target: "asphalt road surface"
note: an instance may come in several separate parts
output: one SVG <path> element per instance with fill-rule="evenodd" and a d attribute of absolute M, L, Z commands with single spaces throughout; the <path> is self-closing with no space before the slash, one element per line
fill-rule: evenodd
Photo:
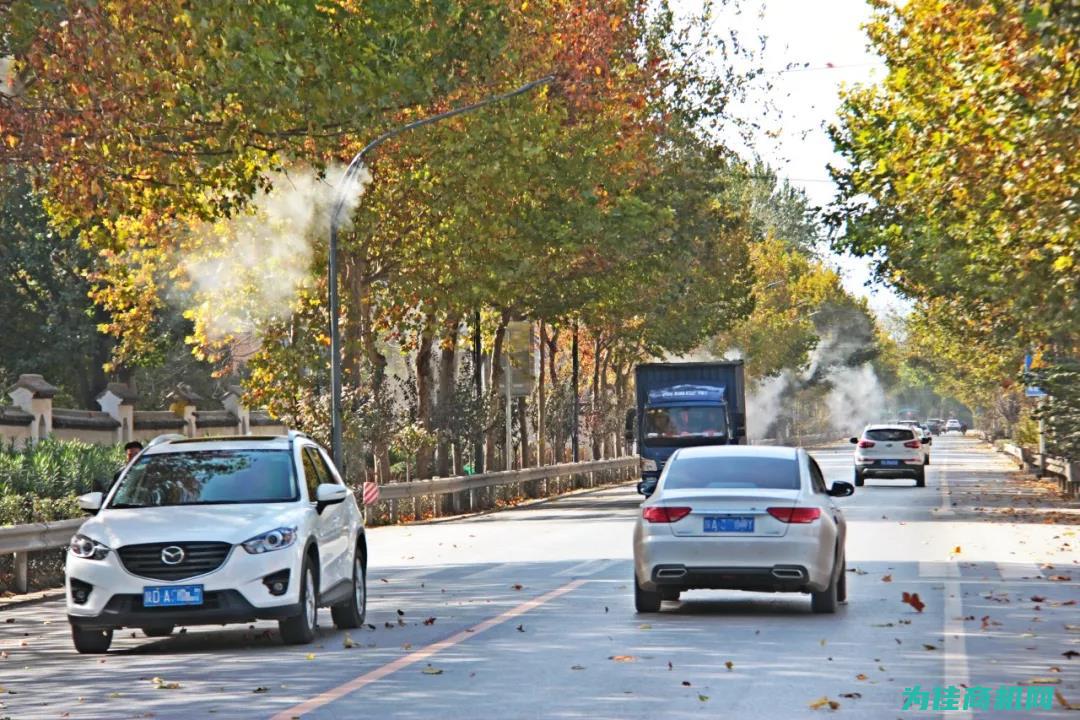
<path fill-rule="evenodd" d="M 904 688 L 1051 685 L 1061 700 L 1080 706 L 1080 650 L 1080 575 L 1076 511 L 1014 477 L 1012 464 L 971 438 L 937 438 L 925 490 L 908 481 L 872 481 L 841 502 L 849 522 L 847 549 L 849 602 L 834 616 L 812 615 L 808 596 L 694 590 L 656 615 L 636 615 L 632 606 L 631 527 L 640 500 L 630 485 L 469 519 L 370 530 L 369 627 L 348 634 L 334 630 L 327 610 L 314 645 L 282 646 L 274 623 L 189 630 L 166 639 L 149 639 L 137 631 L 119 631 L 107 656 L 76 655 L 60 601 L 20 607 L 0 613 L 0 718 L 458 718 L 815 718 L 833 714 L 864 718 L 923 717 L 1059 718 L 1073 715 L 1056 701 L 1053 710 L 903 711 Z M 830 481 L 852 478 L 851 447 L 813 451 Z M 901 602 L 903 592 L 919 593 L 922 613 Z"/>

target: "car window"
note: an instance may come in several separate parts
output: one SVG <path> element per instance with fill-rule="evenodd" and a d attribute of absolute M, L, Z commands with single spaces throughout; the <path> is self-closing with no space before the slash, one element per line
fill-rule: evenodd
<path fill-rule="evenodd" d="M 812 488 L 815 493 L 827 494 L 827 490 L 823 475 L 823 474 L 815 460 L 811 458 L 809 463 Z"/>
<path fill-rule="evenodd" d="M 910 429 L 888 428 L 878 429 L 867 430 L 865 434 L 866 439 L 883 442 L 902 442 L 914 439 L 914 433 Z"/>
<path fill-rule="evenodd" d="M 321 473 L 326 472 L 321 466 L 321 460 L 311 447 L 303 447 L 302 454 L 304 471 L 309 500 L 313 502 L 316 500 L 318 485 L 327 481 Z"/>
<path fill-rule="evenodd" d="M 709 489 L 728 488 L 799 489 L 799 467 L 795 459 L 764 457 L 729 457 L 678 457 L 667 464 L 663 489 Z"/>
<path fill-rule="evenodd" d="M 325 450 L 319 447 L 318 454 L 321 468 L 328 479 L 325 481 L 328 482 L 343 485 L 344 483 L 332 469 L 332 465 Z"/>
<path fill-rule="evenodd" d="M 298 494 L 291 459 L 287 450 L 216 450 L 144 455 L 127 470 L 110 503 L 110 508 L 128 508 L 191 505 L 283 502 L 297 500 Z"/>

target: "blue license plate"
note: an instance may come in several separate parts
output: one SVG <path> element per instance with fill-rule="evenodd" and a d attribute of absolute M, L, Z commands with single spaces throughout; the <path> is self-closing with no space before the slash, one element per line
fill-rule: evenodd
<path fill-rule="evenodd" d="M 158 607 L 195 606 L 203 604 L 203 585 L 185 585 L 183 586 L 157 586 L 143 587 L 143 606 L 147 608 Z"/>
<path fill-rule="evenodd" d="M 882 466 L 898 466 L 901 462 L 898 460 L 880 460 Z"/>
<path fill-rule="evenodd" d="M 718 516 L 716 517 L 708 516 L 704 518 L 704 532 L 720 532 L 743 533 L 750 533 L 754 532 L 754 518 L 751 516 Z"/>

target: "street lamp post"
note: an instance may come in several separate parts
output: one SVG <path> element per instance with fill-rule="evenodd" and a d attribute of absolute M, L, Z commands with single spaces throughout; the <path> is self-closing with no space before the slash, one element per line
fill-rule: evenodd
<path fill-rule="evenodd" d="M 514 90 L 467 105 L 411 122 L 383 133 L 367 144 L 351 161 L 343 178 L 331 210 L 330 224 L 328 278 L 331 350 L 331 433 L 333 459 L 338 468 L 343 470 L 342 413 L 342 364 L 339 325 L 340 304 L 338 290 L 337 253 L 339 222 L 352 185 L 361 172 L 366 154 L 388 140 L 407 131 L 479 109 L 488 105 L 523 94 L 554 81 L 554 75 L 548 75 L 520 86 Z"/>

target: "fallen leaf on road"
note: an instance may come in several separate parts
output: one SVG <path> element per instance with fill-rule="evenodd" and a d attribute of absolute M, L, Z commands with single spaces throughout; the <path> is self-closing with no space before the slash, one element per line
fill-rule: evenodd
<path fill-rule="evenodd" d="M 343 647 L 346 649 L 350 649 L 358 646 L 347 633 L 346 634 L 343 640 Z"/>
<path fill-rule="evenodd" d="M 909 593 L 905 591 L 902 594 L 902 602 L 909 605 L 917 611 L 921 613 L 925 607 L 925 605 L 919 597 L 918 593 Z"/>
<path fill-rule="evenodd" d="M 824 647 L 827 643 L 827 640 L 823 638 L 824 639 L 819 640 L 819 642 L 820 646 Z"/>
<path fill-rule="evenodd" d="M 671 671 L 673 670 L 673 666 L 672 662 L 668 661 L 667 666 L 668 666 L 668 670 Z"/>
<path fill-rule="evenodd" d="M 1038 685 L 1055 685 L 1061 683 L 1061 679 L 1054 677 L 1035 677 L 1028 680 L 1027 684 Z"/>
<path fill-rule="evenodd" d="M 1055 698 L 1061 707 L 1070 710 L 1080 710 L 1080 704 L 1074 705 L 1067 700 L 1059 689 L 1055 688 L 1054 693 Z"/>
<path fill-rule="evenodd" d="M 520 624 L 516 627 L 517 631 L 524 633 L 525 631 L 523 624 Z"/>
<path fill-rule="evenodd" d="M 924 650 L 925 649 L 929 651 L 937 650 L 937 646 L 930 644 L 923 643 Z"/>
<path fill-rule="evenodd" d="M 423 621 L 423 625 L 429 626 L 433 625 L 436 621 L 436 617 L 429 617 Z"/>
<path fill-rule="evenodd" d="M 397 609 L 397 615 L 400 617 L 405 615 L 405 613 L 403 610 L 399 609 Z"/>
<path fill-rule="evenodd" d="M 681 685 L 685 687 L 691 687 L 691 683 L 689 681 L 685 681 L 685 680 L 681 682 Z"/>
<path fill-rule="evenodd" d="M 810 709 L 819 710 L 827 707 L 831 710 L 836 710 L 840 707 L 840 703 L 824 696 L 814 701 L 809 704 Z"/>
<path fill-rule="evenodd" d="M 1080 652 L 1074 651 L 1075 650 L 1070 650 L 1062 653 L 1063 656 L 1070 660 L 1076 657 L 1080 657 Z"/>
<path fill-rule="evenodd" d="M 573 665 L 572 667 L 571 665 L 571 670 L 577 670 L 575 671 L 585 670 L 585 666 L 579 665 Z"/>
<path fill-rule="evenodd" d="M 411 650 L 412 646 L 412 644 L 410 643 L 407 643 L 403 644 L 402 649 L 406 651 Z"/>
<path fill-rule="evenodd" d="M 379 578 L 380 582 L 387 583 L 391 582 L 390 581 L 389 579 L 385 578 Z"/>
<path fill-rule="evenodd" d="M 167 681 L 159 677 L 154 677 L 151 682 L 152 682 L 156 689 L 163 689 L 170 690 L 181 689 L 181 683 L 173 681 Z"/>
<path fill-rule="evenodd" d="M 313 653 L 309 653 L 306 655 L 306 659 L 310 661 L 315 659 L 316 655 Z"/>
<path fill-rule="evenodd" d="M 252 692 L 255 693 L 265 693 L 269 691 L 270 690 L 266 687 L 264 686 L 260 686 L 255 688 Z"/>
<path fill-rule="evenodd" d="M 734 663 L 732 661 L 728 660 L 729 661 L 725 661 L 724 665 L 728 671 L 732 671 L 734 667 Z"/>
<path fill-rule="evenodd" d="M 887 583 L 892 582 L 892 578 L 891 574 L 885 574 L 881 579 L 882 582 L 886 582 Z"/>
<path fill-rule="evenodd" d="M 857 699 L 862 698 L 861 693 L 855 692 L 848 693 L 840 693 L 840 697 L 848 699 Z"/>
<path fill-rule="evenodd" d="M 862 673 L 860 673 L 855 676 L 856 679 L 860 681 L 864 681 L 868 679 L 868 676 Z"/>
<path fill-rule="evenodd" d="M 108 695 L 109 698 L 119 698 L 123 695 L 119 692 L 113 692 Z"/>
<path fill-rule="evenodd" d="M 609 660 L 612 660 L 616 662 L 627 663 L 636 661 L 636 657 L 631 655 L 616 655 L 614 656 L 609 656 Z"/>
<path fill-rule="evenodd" d="M 864 570 L 858 568 L 852 567 L 853 568 L 848 568 L 848 572 L 852 572 L 858 575 L 865 575 L 869 573 Z"/>
<path fill-rule="evenodd" d="M 524 586 L 520 583 L 516 583 L 511 586 L 512 588 L 513 589 L 518 591 L 522 590 Z"/>
<path fill-rule="evenodd" d="M 443 670 L 439 668 L 434 667 L 429 664 L 425 668 L 421 669 L 423 674 L 432 675 L 439 675 L 443 674 Z"/>
<path fill-rule="evenodd" d="M 1046 597 L 1044 596 L 1033 595 L 1030 599 L 1033 602 L 1037 603 L 1041 603 L 1046 601 Z"/>
<path fill-rule="evenodd" d="M 1071 581 L 1071 577 L 1064 575 L 1051 575 L 1048 579 L 1052 581 L 1068 582 Z"/>
<path fill-rule="evenodd" d="M 649 624 L 641 624 L 640 626 L 639 624 L 639 629 L 644 630 L 648 630 L 652 628 L 653 627 Z"/>
<path fill-rule="evenodd" d="M 704 702 L 708 701 L 709 700 L 709 696 L 708 696 L 700 694 L 698 696 L 699 701 Z"/>

